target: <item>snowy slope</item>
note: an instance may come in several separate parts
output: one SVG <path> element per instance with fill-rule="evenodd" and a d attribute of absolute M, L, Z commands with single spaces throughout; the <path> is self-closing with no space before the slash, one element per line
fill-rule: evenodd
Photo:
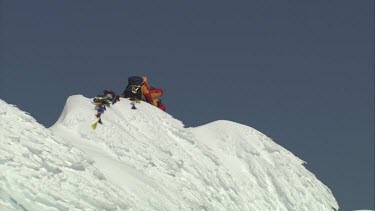
<path fill-rule="evenodd" d="M 332 210 L 332 207 L 337 207 L 336 202 L 331 192 L 326 186 L 316 179 L 316 177 L 302 166 L 304 162 L 285 149 L 278 145 L 265 135 L 249 127 L 235 123 L 226 121 L 218 121 L 191 130 L 198 140 L 210 148 L 215 155 L 219 158 L 219 162 L 228 169 L 238 185 L 238 189 L 248 206 L 249 210 Z"/>
<path fill-rule="evenodd" d="M 78 210 L 125 210 L 129 207 L 137 203 L 136 199 L 127 196 L 125 192 L 115 186 L 105 179 L 100 171 L 94 167 L 92 160 L 79 150 L 70 146 L 62 139 L 52 134 L 52 132 L 40 125 L 31 117 L 13 106 L 7 104 L 0 99 L 0 210 Z"/>
<path fill-rule="evenodd" d="M 2 102 L 0 113 L 1 144 L 0 149 L 0 206 L 10 206 L 14 209 L 47 210 L 52 207 L 62 210 L 76 209 L 95 210 L 228 210 L 332 210 L 339 207 L 330 190 L 310 172 L 304 168 L 302 161 L 261 133 L 249 127 L 228 121 L 219 121 L 195 128 L 185 128 L 182 123 L 164 112 L 146 103 L 137 104 L 138 110 L 132 110 L 129 101 L 123 98 L 102 115 L 103 125 L 99 125 L 95 131 L 90 126 L 95 120 L 95 111 L 90 99 L 77 95 L 69 98 L 59 119 L 50 130 L 44 128 L 27 115 L 17 109 Z M 9 110 L 2 114 L 4 108 Z M 16 165 L 12 165 L 16 158 Z M 24 158 L 25 153 L 30 155 Z M 30 178 L 34 181 L 31 185 Z"/>

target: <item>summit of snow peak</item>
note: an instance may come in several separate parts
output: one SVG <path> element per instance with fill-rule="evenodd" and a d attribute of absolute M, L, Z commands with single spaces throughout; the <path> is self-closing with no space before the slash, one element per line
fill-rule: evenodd
<path fill-rule="evenodd" d="M 181 121 L 153 106 L 143 102 L 136 104 L 137 109 L 133 110 L 128 99 L 122 98 L 102 115 L 103 123 L 94 130 L 89 126 L 96 120 L 94 106 L 91 99 L 78 95 L 68 97 L 67 102 L 59 119 L 51 128 L 47 129 L 38 124 L 39 129 L 49 134 L 44 138 L 38 137 L 41 153 L 60 153 L 55 159 L 62 163 L 75 161 L 75 166 L 82 166 L 84 174 L 79 174 L 79 178 L 86 178 L 82 185 L 95 183 L 90 190 L 102 191 L 102 198 L 97 200 L 98 195 L 87 193 L 84 198 L 90 202 L 77 208 L 97 206 L 97 209 L 112 210 L 110 206 L 118 201 L 118 209 L 129 210 L 327 210 L 338 209 L 338 205 L 331 191 L 303 166 L 304 162 L 260 132 L 250 127 L 225 120 L 220 120 L 195 128 L 186 128 Z M 19 141 L 15 141 L 14 137 L 20 137 L 25 133 L 34 133 L 28 127 L 20 131 L 16 130 L 2 138 L 8 145 L 0 145 L 0 151 L 11 151 L 10 147 L 20 145 Z M 5 190 L 9 197 L 14 198 L 19 192 L 4 188 L 4 184 L 14 184 L 9 178 L 0 176 L 0 201 L 7 197 L 2 197 L 1 191 Z M 45 196 L 50 193 L 42 186 L 37 190 L 40 195 L 32 200 L 40 200 L 55 206 L 56 201 Z M 37 210 L 29 203 L 17 200 L 18 204 L 28 210 Z M 54 165 L 63 172 L 57 175 L 65 175 L 66 167 L 56 161 Z M 9 161 L 3 162 L 0 156 L 0 168 L 9 171 Z M 55 179 L 54 189 L 60 189 L 62 181 Z M 26 173 L 20 176 L 25 183 L 30 174 Z M 99 207 L 106 197 L 110 198 L 105 206 Z M 0 130 L 7 130 L 7 125 L 1 125 Z M 35 136 L 26 135 L 31 142 Z M 18 110 L 14 116 L 23 115 Z M 58 210 L 66 207 L 53 206 Z M 20 124 L 14 128 L 27 127 Z M 44 167 L 37 165 L 36 170 Z M 51 139 L 55 145 L 50 146 Z M 16 189 L 22 189 L 20 184 Z M 50 148 L 43 148 L 44 144 Z M 43 163 L 50 163 L 48 159 Z M 75 193 L 78 198 L 80 193 Z M 16 156 L 22 157 L 22 153 Z M 76 152 L 71 155 L 70 151 Z"/>

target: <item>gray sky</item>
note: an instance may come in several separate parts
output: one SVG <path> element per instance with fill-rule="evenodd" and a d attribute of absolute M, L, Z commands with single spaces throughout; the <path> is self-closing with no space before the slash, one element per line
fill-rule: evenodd
<path fill-rule="evenodd" d="M 25 110 L 47 127 L 56 121 L 69 95 L 80 94 L 92 98 L 105 89 L 111 89 L 119 93 L 125 88 L 128 75 L 147 75 L 152 86 L 164 88 L 165 94 L 163 100 L 169 113 L 184 122 L 186 126 L 196 126 L 220 119 L 230 120 L 248 125 L 264 133 L 305 161 L 307 168 L 332 190 L 342 210 L 365 209 L 374 209 L 374 16 L 374 0 L 368 0 L 309 0 L 195 1 L 97 1 L 81 0 L 51 1 L 47 0 L 21 1 L 2 0 L 1 7 L 1 47 L 0 98 Z"/>

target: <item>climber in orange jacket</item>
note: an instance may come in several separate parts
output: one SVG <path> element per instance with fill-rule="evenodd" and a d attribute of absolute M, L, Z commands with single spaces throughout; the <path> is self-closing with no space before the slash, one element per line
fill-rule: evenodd
<path fill-rule="evenodd" d="M 165 105 L 161 103 L 161 99 L 159 99 L 163 94 L 163 90 L 159 88 L 154 88 L 149 86 L 148 82 L 148 78 L 144 76 L 144 77 L 133 76 L 128 78 L 128 85 L 126 89 L 123 94 L 123 97 L 132 99 L 136 99 L 140 100 L 145 101 L 159 108 L 164 111 L 166 110 L 166 109 Z"/>
<path fill-rule="evenodd" d="M 166 108 L 164 104 L 162 104 L 160 99 L 159 99 L 163 94 L 163 90 L 159 88 L 150 87 L 148 83 L 148 78 L 144 76 L 142 77 L 144 82 L 141 87 L 141 91 L 144 98 L 144 100 L 157 107 L 164 111 L 166 110 Z"/>

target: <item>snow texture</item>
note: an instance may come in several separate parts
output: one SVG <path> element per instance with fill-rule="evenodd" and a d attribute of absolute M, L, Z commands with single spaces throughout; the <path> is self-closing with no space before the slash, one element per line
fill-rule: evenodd
<path fill-rule="evenodd" d="M 98 125 L 96 130 L 91 129 L 91 124 L 96 120 L 94 106 L 89 99 L 79 95 L 69 97 L 59 120 L 50 129 L 46 129 L 31 117 L 15 107 L 0 100 L 0 210 L 204 210 L 208 211 L 227 210 L 331 210 L 338 209 L 338 205 L 330 190 L 303 166 L 304 162 L 260 132 L 247 126 L 228 121 L 218 121 L 195 128 L 185 128 L 183 124 L 168 114 L 144 102 L 135 105 L 138 109 L 132 111 L 129 99 L 124 99 L 109 108 L 102 116 L 103 125 Z"/>

